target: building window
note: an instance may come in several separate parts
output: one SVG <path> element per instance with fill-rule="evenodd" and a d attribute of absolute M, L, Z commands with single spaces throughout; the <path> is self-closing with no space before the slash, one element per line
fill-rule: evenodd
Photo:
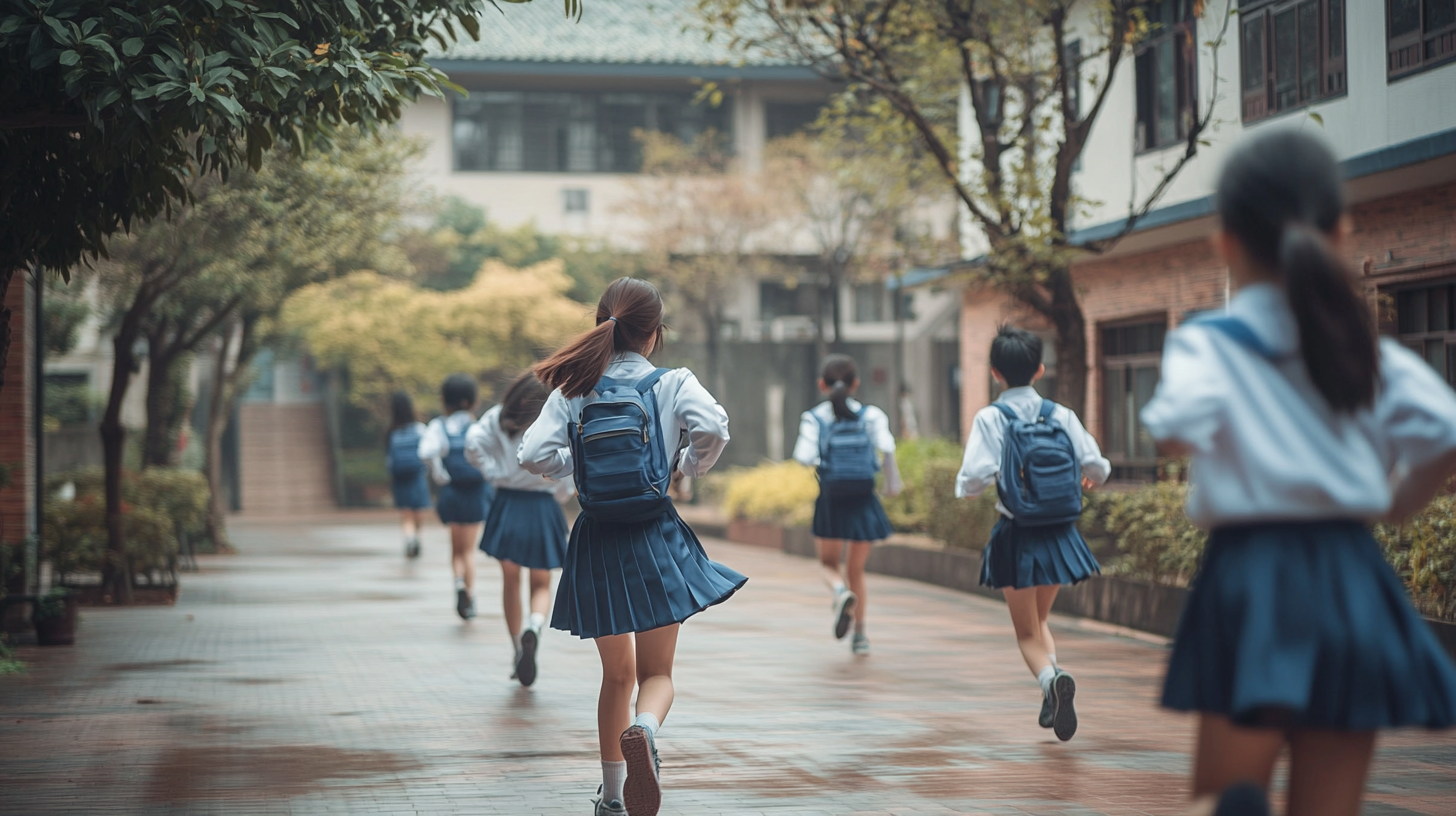
<path fill-rule="evenodd" d="M 1456 285 L 1444 283 L 1436 285 L 1402 290 L 1396 293 L 1397 331 L 1400 342 L 1421 356 L 1451 384 L 1456 384 Z"/>
<path fill-rule="evenodd" d="M 1157 477 L 1158 461 L 1155 443 L 1141 423 L 1141 411 L 1152 398 L 1158 382 L 1166 322 L 1161 320 L 1109 326 L 1101 329 L 1102 416 L 1104 453 L 1112 464 L 1112 478 L 1121 481 L 1152 481 Z"/>
<path fill-rule="evenodd" d="M 584 214 L 589 212 L 590 197 L 588 189 L 562 189 L 563 212 L 567 214 Z"/>
<path fill-rule="evenodd" d="M 880 322 L 884 320 L 886 296 L 885 287 L 881 284 L 868 283 L 870 284 L 858 284 L 853 287 L 854 313 L 854 322 L 859 323 Z"/>
<path fill-rule="evenodd" d="M 788 283 L 777 281 L 760 281 L 759 286 L 759 319 L 766 322 L 782 317 L 799 316 L 813 316 L 817 292 L 813 285 L 799 285 L 797 281 Z"/>
<path fill-rule="evenodd" d="M 821 102 L 774 102 L 770 101 L 765 103 L 766 137 L 770 139 L 789 136 L 806 131 L 817 121 L 822 107 Z"/>
<path fill-rule="evenodd" d="M 1145 10 L 1150 29 L 1149 37 L 1139 46 L 1135 59 L 1137 123 L 1136 141 L 1138 150 L 1151 150 L 1175 144 L 1186 137 L 1196 102 L 1196 57 L 1194 0 L 1155 0 Z"/>
<path fill-rule="evenodd" d="M 731 131 L 730 109 L 726 103 L 717 107 L 694 103 L 692 94 L 478 91 L 465 98 L 454 98 L 452 135 L 456 171 L 598 172 L 640 172 L 642 157 L 634 132 L 640 130 L 671 133 L 688 142 L 711 130 L 726 137 Z"/>
<path fill-rule="evenodd" d="M 1346 92 L 1344 0 L 1241 0 L 1240 20 L 1242 107 L 1244 122 L 1253 121 Z"/>
<path fill-rule="evenodd" d="M 1392 79 L 1456 59 L 1456 0 L 1387 0 L 1388 78 Z"/>

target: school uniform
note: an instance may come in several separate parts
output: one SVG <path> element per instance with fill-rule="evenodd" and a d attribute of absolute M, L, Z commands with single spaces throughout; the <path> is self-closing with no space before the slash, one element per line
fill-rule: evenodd
<path fill-rule="evenodd" d="M 430 508 L 431 500 L 428 482 L 427 466 L 421 466 L 412 473 L 396 474 L 390 454 L 386 451 L 386 466 L 391 475 L 391 486 L 394 505 L 397 509 L 421 510 Z M 422 438 L 425 428 L 425 424 L 416 422 L 391 431 L 391 442 L 397 436 L 413 435 Z"/>
<path fill-rule="evenodd" d="M 998 499 L 996 507 L 1000 515 L 983 554 L 980 584 L 994 588 L 1025 588 L 1035 586 L 1075 584 L 1101 571 L 1075 521 L 1048 525 L 1018 526 L 1012 512 Z M 1010 419 L 993 404 L 977 412 L 954 489 L 957 498 L 977 497 L 997 483 Z M 1057 404 L 1050 417 L 1066 431 L 1084 477 L 1099 485 L 1106 481 L 1112 467 L 1073 411 Z M 1037 419 L 1044 399 L 1030 386 L 1008 388 L 995 401 L 1012 409 L 1020 419 L 1029 423 Z"/>
<path fill-rule="evenodd" d="M 1141 417 L 1155 440 L 1178 440 L 1191 448 L 1189 518 L 1212 531 L 1174 643 L 1162 699 L 1167 708 L 1223 714 L 1239 724 L 1364 730 L 1413 725 L 1445 727 L 1456 723 L 1456 669 L 1409 601 L 1403 585 L 1382 555 L 1368 525 L 1389 512 L 1400 473 L 1432 461 L 1456 447 L 1456 395 L 1423 360 L 1389 340 L 1380 341 L 1381 384 L 1373 407 L 1349 415 L 1334 412 L 1312 384 L 1300 355 L 1297 323 L 1282 289 L 1263 283 L 1241 289 L 1228 310 L 1251 330 L 1264 352 L 1197 321 L 1168 334 L 1161 384 Z"/>
<path fill-rule="evenodd" d="M 476 524 L 484 521 L 494 495 L 494 489 L 477 469 L 470 465 L 465 456 L 465 434 L 476 419 L 469 411 L 458 411 L 446 417 L 434 418 L 427 426 L 418 448 L 419 458 L 428 463 L 437 487 L 437 512 L 443 524 Z"/>
<path fill-rule="evenodd" d="M 500 427 L 501 406 L 490 408 L 466 433 L 466 456 L 483 474 L 496 491 L 485 521 L 480 549 L 491 557 L 532 569 L 556 569 L 562 566 L 567 546 L 567 526 L 559 502 L 571 497 L 570 482 L 555 482 L 527 471 L 520 466 L 517 455 L 522 434 L 510 436 Z"/>
<path fill-rule="evenodd" d="M 812 525 L 812 534 L 819 538 L 874 542 L 885 540 L 892 532 L 890 522 L 877 495 L 872 491 L 866 496 L 833 496 L 822 489 L 816 501 Z M 858 414 L 863 408 L 863 419 L 872 444 L 882 458 L 886 492 L 893 496 L 900 491 L 900 479 L 894 458 L 895 444 L 888 417 L 881 408 L 846 398 L 846 407 Z M 823 427 L 836 421 L 832 402 L 826 401 L 802 413 L 798 436 L 792 457 L 804 465 L 817 468 L 820 464 L 820 441 Z"/>
<path fill-rule="evenodd" d="M 708 607 L 724 601 L 746 582 L 746 577 L 709 559 L 694 533 L 671 507 L 662 516 L 642 522 L 604 522 L 582 512 L 572 529 L 550 625 L 586 639 L 645 631 L 681 622 Z M 672 458 L 678 441 L 685 434 L 688 444 L 676 458 L 676 468 L 692 479 L 707 474 L 729 440 L 726 412 L 688 369 L 668 371 L 651 389 L 657 403 L 660 438 Z M 574 473 L 567 427 L 578 421 L 583 406 L 596 400 L 596 394 L 566 400 L 558 389 L 551 394 L 536 422 L 524 433 L 517 459 L 526 471 L 554 479 L 569 479 Z M 654 372 L 655 367 L 638 353 L 617 354 L 604 375 L 615 380 L 635 382 Z"/>

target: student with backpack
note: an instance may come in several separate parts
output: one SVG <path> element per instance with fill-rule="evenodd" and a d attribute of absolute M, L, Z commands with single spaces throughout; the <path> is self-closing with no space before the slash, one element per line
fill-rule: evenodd
<path fill-rule="evenodd" d="M 1044 374 L 1042 340 L 1033 333 L 1004 324 L 992 344 L 990 358 L 993 378 L 1006 388 L 994 402 L 976 413 L 954 492 L 958 498 L 977 497 L 993 485 L 997 488 L 999 517 L 984 552 L 980 584 L 1003 590 L 1022 657 L 1041 687 L 1042 703 L 1038 724 L 1066 742 L 1078 729 L 1074 703 L 1076 685 L 1073 677 L 1058 665 L 1047 617 L 1061 585 L 1076 583 L 1101 571 L 1076 525 L 1082 510 L 1082 491 L 1102 484 L 1110 474 L 1110 465 L 1073 411 L 1039 395 L 1031 385 Z"/>
<path fill-rule="evenodd" d="M 1200 713 L 1192 788 L 1202 814 L 1268 814 L 1266 794 L 1276 759 L 1289 746 L 1288 815 L 1351 816 L 1358 814 L 1377 730 L 1406 726 L 1450 727 L 1456 719 L 1456 669 L 1412 604 L 1369 529 L 1375 519 L 1399 520 L 1422 508 L 1456 470 L 1456 394 L 1427 363 L 1392 340 L 1378 340 L 1372 304 L 1341 257 L 1340 244 L 1351 227 L 1344 209 L 1340 166 L 1323 141 L 1303 131 L 1285 128 L 1261 132 L 1234 148 L 1220 174 L 1214 198 L 1221 225 L 1213 240 L 1237 291 L 1224 314 L 1192 321 L 1166 337 L 1161 383 L 1141 417 L 1164 455 L 1192 455 L 1188 516 L 1211 533 L 1173 644 L 1162 699 L 1165 708 Z"/>
<path fill-rule="evenodd" d="M 522 440 L 518 460 L 527 471 L 555 479 L 573 478 L 582 509 L 571 534 L 550 625 L 595 641 L 604 670 L 597 717 L 603 776 L 594 812 L 599 816 L 656 816 L 662 803 L 655 736 L 674 699 L 672 672 L 680 624 L 689 617 L 730 597 L 748 579 L 709 559 L 690 527 L 678 515 L 671 500 L 684 479 L 702 476 L 714 465 L 729 439 L 726 413 L 690 370 L 656 368 L 646 359 L 663 344 L 663 300 L 650 282 L 622 277 L 608 286 L 597 307 L 595 328 L 581 335 L 535 368 L 538 378 L 555 389 Z M 630 710 L 634 685 L 638 690 L 636 719 Z M 682 436 L 688 444 L 677 453 Z"/>
<path fill-rule="evenodd" d="M 406 557 L 411 559 L 419 557 L 421 549 L 419 535 L 423 520 L 423 511 L 430 507 L 431 500 L 424 461 L 418 456 L 418 449 L 425 427 L 417 418 L 411 397 L 405 392 L 401 391 L 394 394 L 391 401 L 392 421 L 386 436 L 386 468 L 390 475 L 394 505 L 399 510 Z"/>
<path fill-rule="evenodd" d="M 522 469 L 516 457 L 523 434 L 537 418 L 551 391 L 529 370 L 509 384 L 500 404 L 488 410 L 466 433 L 466 454 L 471 463 L 478 467 L 495 489 L 480 542 L 480 550 L 501 563 L 504 619 L 515 650 L 512 677 L 528 688 L 537 678 L 536 657 L 550 599 L 551 570 L 561 568 L 567 548 L 567 527 L 559 502 L 571 497 L 570 482 L 553 482 Z M 529 574 L 529 619 L 522 627 L 521 580 L 523 568 Z"/>
<path fill-rule="evenodd" d="M 802 414 L 799 433 L 793 452 L 795 460 L 817 469 L 820 493 L 815 505 L 812 531 L 817 540 L 822 575 L 831 592 L 834 638 L 843 639 L 853 623 L 852 653 L 867 656 L 870 647 L 866 629 L 867 611 L 865 564 L 872 546 L 892 534 L 890 523 L 875 492 L 876 479 L 883 463 L 886 495 L 897 495 L 902 487 L 895 460 L 895 442 L 887 415 L 880 408 L 851 399 L 860 384 L 855 361 L 845 354 L 830 354 L 823 362 L 818 387 L 829 399 Z M 841 574 L 841 557 L 846 569 Z"/>
<path fill-rule="evenodd" d="M 430 463 L 437 486 L 437 514 L 450 531 L 452 572 L 454 579 L 457 614 L 467 621 L 475 616 L 473 593 L 475 573 L 473 550 L 494 493 L 481 471 L 468 461 L 465 452 L 465 435 L 475 420 L 473 413 L 478 393 L 475 380 L 466 374 L 452 374 L 443 382 L 441 392 L 445 416 L 435 418 L 427 425 L 418 449 L 419 458 Z"/>

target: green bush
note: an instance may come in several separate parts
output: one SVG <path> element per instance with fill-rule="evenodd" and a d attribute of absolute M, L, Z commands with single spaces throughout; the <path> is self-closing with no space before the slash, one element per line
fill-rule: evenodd
<path fill-rule="evenodd" d="M 930 463 L 926 467 L 924 484 L 929 506 L 925 531 L 932 537 L 950 547 L 980 551 L 988 543 L 991 531 L 999 517 L 993 490 L 975 499 L 957 499 L 954 494 L 956 479 L 961 462 L 957 459 L 952 461 L 942 460 Z"/>
<path fill-rule="evenodd" d="M 1405 582 L 1415 605 L 1424 614 L 1445 620 L 1456 620 L 1456 496 L 1446 494 L 1435 499 L 1428 507 L 1402 525 L 1376 525 L 1375 534 L 1388 560 Z"/>
<path fill-rule="evenodd" d="M 814 502 L 818 495 L 818 483 L 814 470 L 794 460 L 776 463 L 765 463 L 755 467 L 728 471 L 721 480 L 723 495 L 723 511 L 730 517 L 795 526 L 807 526 L 812 520 Z"/>
<path fill-rule="evenodd" d="M 33 621 L 40 622 L 57 618 L 64 617 L 66 610 L 66 603 L 71 594 L 70 590 L 62 586 L 56 586 L 44 595 L 38 597 L 33 606 L 32 617 Z"/>
<path fill-rule="evenodd" d="M 898 496 L 884 498 L 883 503 L 887 514 L 895 529 L 908 532 L 928 532 L 932 513 L 932 495 L 937 487 L 942 486 L 944 470 L 949 467 L 952 487 L 962 456 L 961 448 L 953 441 L 941 438 L 901 441 L 897 446 L 896 461 L 905 487 Z M 935 475 L 931 476 L 931 468 L 935 468 Z"/>
<path fill-rule="evenodd" d="M 127 553 L 135 574 L 170 570 L 178 550 L 178 529 L 191 536 L 200 535 L 204 529 L 208 499 L 207 483 L 200 473 L 184 469 L 152 468 L 142 471 L 124 473 L 122 484 L 122 521 Z M 100 571 L 108 550 L 103 471 L 93 467 L 55 474 L 48 478 L 43 524 L 46 555 L 60 575 Z M 58 499 L 57 491 L 68 482 L 75 486 L 74 500 Z"/>
<path fill-rule="evenodd" d="M 1105 573 L 1164 585 L 1185 586 L 1196 571 L 1204 548 L 1206 533 L 1195 526 L 1186 516 L 1187 485 L 1165 482 L 1122 491 L 1088 493 L 1081 527 L 1090 544 L 1102 560 Z"/>

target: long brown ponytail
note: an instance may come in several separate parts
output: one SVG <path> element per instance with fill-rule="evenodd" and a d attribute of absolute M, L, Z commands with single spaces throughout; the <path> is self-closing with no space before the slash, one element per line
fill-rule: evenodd
<path fill-rule="evenodd" d="M 662 299 L 656 288 L 645 280 L 625 277 L 612 282 L 603 293 L 596 311 L 596 326 L 574 339 L 546 360 L 536 365 L 533 370 L 537 377 L 548 386 L 560 389 L 566 398 L 580 397 L 590 393 L 604 374 L 614 355 L 624 352 L 640 352 L 661 346 L 664 328 Z"/>

